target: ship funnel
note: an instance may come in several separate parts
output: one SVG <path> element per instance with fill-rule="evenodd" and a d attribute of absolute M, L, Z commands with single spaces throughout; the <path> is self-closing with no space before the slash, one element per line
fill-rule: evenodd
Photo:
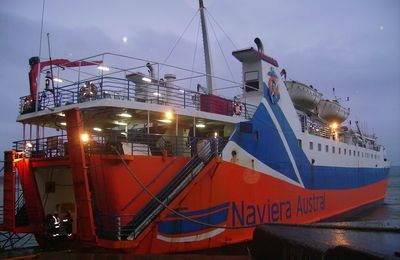
<path fill-rule="evenodd" d="M 264 53 L 264 47 L 262 42 L 260 38 L 256 37 L 254 40 L 255 43 L 257 47 L 258 51 L 258 52 L 263 53 Z"/>

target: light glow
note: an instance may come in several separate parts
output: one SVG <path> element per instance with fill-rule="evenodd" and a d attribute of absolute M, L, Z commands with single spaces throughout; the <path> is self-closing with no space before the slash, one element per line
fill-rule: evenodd
<path fill-rule="evenodd" d="M 89 134 L 85 133 L 84 133 L 82 134 L 81 135 L 81 139 L 83 143 L 87 143 L 89 140 L 90 139 Z"/>
<path fill-rule="evenodd" d="M 34 147 L 33 146 L 31 142 L 27 142 L 26 145 L 26 147 L 30 148 Z"/>
<path fill-rule="evenodd" d="M 169 111 L 168 110 L 165 114 L 166 119 L 170 119 L 169 120 L 173 119 L 173 112 Z"/>
<path fill-rule="evenodd" d="M 157 121 L 165 123 L 171 123 L 172 121 L 168 119 L 162 119 Z"/>
<path fill-rule="evenodd" d="M 196 127 L 199 128 L 205 128 L 206 127 L 205 124 L 201 123 L 196 124 Z"/>
<path fill-rule="evenodd" d="M 150 78 L 144 77 L 143 76 L 142 80 L 149 83 L 152 81 Z"/>
<path fill-rule="evenodd" d="M 66 122 L 61 122 L 60 124 L 64 126 L 68 125 L 67 124 Z"/>
<path fill-rule="evenodd" d="M 103 71 L 110 71 L 110 68 L 104 65 L 100 65 L 96 68 Z"/>
<path fill-rule="evenodd" d="M 102 130 L 101 128 L 95 127 L 94 126 L 93 130 L 99 132 L 103 131 Z"/>
<path fill-rule="evenodd" d="M 126 43 L 127 43 L 128 39 L 125 35 L 122 39 L 123 42 Z"/>
<path fill-rule="evenodd" d="M 127 124 L 128 123 L 118 121 L 114 121 L 115 124 L 118 125 L 126 126 Z"/>
<path fill-rule="evenodd" d="M 64 81 L 62 79 L 58 78 L 56 78 L 52 79 L 56 82 L 62 83 Z"/>
<path fill-rule="evenodd" d="M 63 112 L 59 112 L 61 113 L 56 114 L 62 117 L 65 117 L 65 113 Z"/>
<path fill-rule="evenodd" d="M 125 113 L 117 114 L 117 115 L 121 117 L 127 118 L 131 118 L 133 116 L 131 114 L 124 112 Z"/>
<path fill-rule="evenodd" d="M 333 130 L 337 129 L 338 125 L 335 121 L 334 124 L 333 122 L 330 126 Z"/>
<path fill-rule="evenodd" d="M 214 132 L 214 137 L 217 138 L 218 136 L 218 132 Z"/>
<path fill-rule="evenodd" d="M 161 94 L 157 92 L 154 92 L 153 95 L 157 96 L 161 96 Z"/>

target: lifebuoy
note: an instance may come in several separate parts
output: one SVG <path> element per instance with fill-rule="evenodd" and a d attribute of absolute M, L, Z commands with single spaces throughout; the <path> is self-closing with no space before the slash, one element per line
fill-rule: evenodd
<path fill-rule="evenodd" d="M 241 100 L 235 99 L 233 103 L 233 110 L 234 114 L 240 116 L 243 111 L 243 106 L 241 102 L 239 101 Z"/>

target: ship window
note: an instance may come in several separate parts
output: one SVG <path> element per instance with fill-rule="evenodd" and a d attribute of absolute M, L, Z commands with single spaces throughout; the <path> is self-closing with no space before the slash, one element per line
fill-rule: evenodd
<path fill-rule="evenodd" d="M 351 156 L 352 152 L 349 148 L 349 156 Z"/>
<path fill-rule="evenodd" d="M 309 144 L 310 150 L 313 150 L 313 142 L 310 142 Z"/>
<path fill-rule="evenodd" d="M 362 159 L 364 156 L 364 152 L 362 152 Z"/>
<path fill-rule="evenodd" d="M 344 155 L 346 155 L 346 149 L 344 149 Z"/>
<path fill-rule="evenodd" d="M 319 142 L 318 144 L 318 151 L 321 151 L 322 147 L 322 146 Z"/>
<path fill-rule="evenodd" d="M 333 145 L 332 149 L 332 153 L 335 153 L 335 147 Z"/>
<path fill-rule="evenodd" d="M 325 148 L 327 148 L 325 150 L 327 151 L 325 152 L 329 152 L 329 146 L 327 144 Z"/>
<path fill-rule="evenodd" d="M 257 91 L 259 88 L 259 73 L 260 72 L 256 71 L 245 72 L 245 84 L 246 84 L 245 88 L 246 92 Z"/>
<path fill-rule="evenodd" d="M 338 153 L 341 154 L 341 148 L 339 146 L 338 150 Z"/>
<path fill-rule="evenodd" d="M 360 152 L 358 150 L 358 157 L 360 157 Z"/>
<path fill-rule="evenodd" d="M 302 147 L 302 140 L 300 139 L 298 139 L 298 145 L 301 149 Z"/>

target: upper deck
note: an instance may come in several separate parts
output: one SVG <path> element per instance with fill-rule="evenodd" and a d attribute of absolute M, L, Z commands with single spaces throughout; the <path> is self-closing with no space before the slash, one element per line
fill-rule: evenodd
<path fill-rule="evenodd" d="M 155 62 L 116 54 L 106 53 L 77 61 L 54 65 L 52 67 L 53 78 L 45 76 L 46 68 L 42 68 L 38 81 L 44 90 L 20 98 L 19 114 L 17 121 L 28 124 L 34 124 L 59 129 L 65 129 L 64 120 L 61 112 L 77 106 L 84 111 L 84 119 L 91 121 L 95 120 L 96 124 L 88 122 L 94 126 L 109 128 L 113 125 L 120 125 L 117 117 L 112 115 L 121 114 L 128 111 L 136 116 L 129 118 L 130 124 L 147 123 L 155 119 L 162 124 L 162 114 L 167 111 L 173 111 L 174 115 L 179 115 L 183 121 L 188 120 L 197 123 L 206 123 L 210 121 L 233 124 L 251 117 L 257 107 L 248 103 L 244 100 L 238 101 L 237 97 L 241 95 L 242 84 L 214 76 L 214 89 L 220 94 L 230 98 L 208 94 L 204 87 L 206 80 L 206 74 Z M 234 113 L 236 106 L 241 106 Z"/>

